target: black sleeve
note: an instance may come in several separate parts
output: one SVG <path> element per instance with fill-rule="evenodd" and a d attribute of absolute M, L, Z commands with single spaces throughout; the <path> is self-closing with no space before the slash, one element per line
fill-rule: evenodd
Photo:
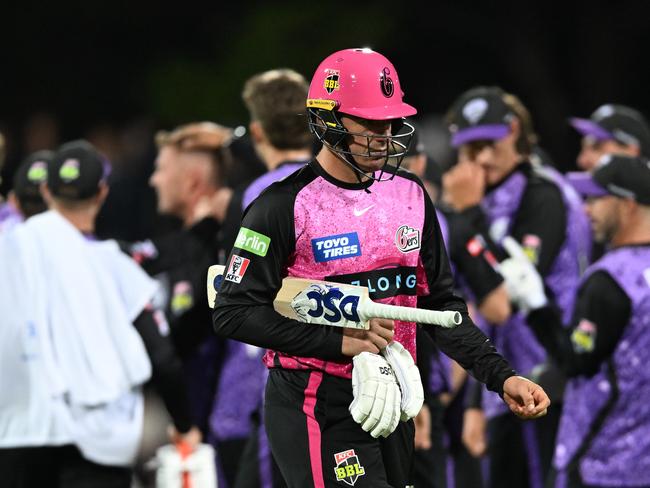
<path fill-rule="evenodd" d="M 566 208 L 560 190 L 553 184 L 534 175 L 529 180 L 511 229 L 510 235 L 519 242 L 542 276 L 547 276 L 565 240 L 567 223 Z"/>
<path fill-rule="evenodd" d="M 277 186 L 274 191 L 267 190 L 248 208 L 242 222 L 242 229 L 251 236 L 250 245 L 236 242 L 226 265 L 226 275 L 217 298 L 213 315 L 213 324 L 217 334 L 261 347 L 272 349 L 293 355 L 331 360 L 342 360 L 342 329 L 316 324 L 308 324 L 286 318 L 275 311 L 272 304 L 281 284 L 288 260 L 295 247 L 294 204 L 295 194 Z M 233 274 L 233 262 L 238 268 Z"/>
<path fill-rule="evenodd" d="M 449 229 L 449 256 L 457 270 L 471 290 L 479 305 L 486 296 L 503 283 L 503 278 L 495 269 L 499 252 L 497 247 L 488 236 L 488 230 L 480 207 L 476 206 L 467 209 L 461 212 L 446 212 Z"/>
<path fill-rule="evenodd" d="M 190 430 L 192 425 L 188 397 L 184 382 L 181 362 L 176 353 L 169 337 L 162 334 L 158 322 L 164 319 L 164 315 L 156 317 L 156 314 L 163 314 L 159 311 L 155 312 L 149 310 L 144 310 L 135 321 L 134 325 L 143 341 L 152 366 L 152 382 L 160 395 L 179 433 L 185 433 Z"/>
<path fill-rule="evenodd" d="M 439 225 L 432 202 L 425 191 L 425 220 L 420 254 L 430 294 L 418 298 L 418 308 L 437 310 L 455 310 L 462 314 L 463 320 L 461 324 L 453 328 L 446 328 L 428 325 L 425 329 L 433 338 L 440 350 L 456 361 L 480 381 L 486 384 L 489 390 L 501 393 L 504 381 L 515 373 L 507 361 L 499 354 L 486 336 L 472 321 L 468 314 L 465 302 L 453 292 L 453 281 L 448 260 Z"/>
<path fill-rule="evenodd" d="M 431 384 L 430 380 L 432 372 L 432 364 L 437 353 L 435 345 L 430 336 L 423 331 L 422 327 L 418 327 L 416 331 L 416 348 L 417 366 L 420 372 L 425 398 L 425 399 L 429 404 L 433 401 L 436 394 L 431 391 Z"/>
<path fill-rule="evenodd" d="M 595 374 L 603 361 L 610 357 L 622 335 L 631 313 L 631 303 L 629 298 L 609 274 L 603 271 L 597 271 L 590 276 L 579 291 L 570 327 L 563 327 L 559 313 L 556 309 L 549 306 L 531 312 L 527 319 L 537 338 L 566 374 L 570 376 Z"/>

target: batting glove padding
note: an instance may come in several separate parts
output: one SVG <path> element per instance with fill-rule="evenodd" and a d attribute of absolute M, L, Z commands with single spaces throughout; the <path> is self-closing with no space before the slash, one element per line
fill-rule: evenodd
<path fill-rule="evenodd" d="M 393 341 L 381 352 L 392 368 L 394 372 L 401 390 L 401 420 L 406 421 L 416 416 L 420 411 L 422 407 L 424 399 L 424 392 L 419 370 L 409 352 L 398 342 Z"/>
<path fill-rule="evenodd" d="M 516 303 L 525 314 L 535 309 L 541 308 L 547 304 L 547 298 L 545 294 L 543 280 L 532 263 L 528 258 L 519 244 L 512 238 L 508 236 L 502 242 L 503 246 L 511 257 L 503 261 L 499 265 L 499 271 L 505 280 L 506 288 L 511 300 Z"/>
<path fill-rule="evenodd" d="M 352 384 L 353 388 L 353 400 L 349 408 L 351 414 L 354 420 L 359 423 L 364 431 L 368 432 L 375 438 L 381 436 L 386 437 L 393 432 L 399 423 L 400 417 L 401 392 L 392 368 L 382 356 L 367 352 L 363 352 L 353 358 Z"/>

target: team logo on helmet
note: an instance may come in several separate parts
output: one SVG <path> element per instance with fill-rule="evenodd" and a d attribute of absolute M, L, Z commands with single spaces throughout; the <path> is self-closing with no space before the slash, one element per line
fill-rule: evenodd
<path fill-rule="evenodd" d="M 331 94 L 334 91 L 340 89 L 339 82 L 340 72 L 336 70 L 327 70 L 327 76 L 324 81 L 324 87 L 327 92 Z"/>
<path fill-rule="evenodd" d="M 392 78 L 388 75 L 390 75 L 390 69 L 386 66 L 382 71 L 380 78 L 380 82 L 381 90 L 384 96 L 389 98 L 393 96 L 394 92 L 394 84 Z"/>

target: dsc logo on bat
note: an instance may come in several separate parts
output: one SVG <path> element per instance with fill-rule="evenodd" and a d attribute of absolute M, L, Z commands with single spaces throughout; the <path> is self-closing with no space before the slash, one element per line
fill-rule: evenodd
<path fill-rule="evenodd" d="M 361 296 L 353 291 L 343 291 L 338 287 L 329 285 L 317 284 L 313 284 L 296 295 L 291 302 L 291 306 L 296 313 L 301 317 L 303 321 L 310 323 L 315 322 L 323 323 L 323 319 L 333 324 L 344 321 L 357 323 L 361 322 L 358 312 L 358 308 Z"/>

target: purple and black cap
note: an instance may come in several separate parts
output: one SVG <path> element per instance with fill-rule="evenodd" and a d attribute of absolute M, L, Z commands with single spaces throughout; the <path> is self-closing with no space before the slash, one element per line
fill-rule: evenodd
<path fill-rule="evenodd" d="M 504 101 L 504 91 L 497 87 L 476 87 L 462 94 L 453 104 L 451 110 L 451 122 L 449 128 L 451 135 L 451 143 L 455 148 L 467 143 L 482 140 L 499 140 L 510 134 L 510 124 L 516 116 Z"/>
<path fill-rule="evenodd" d="M 605 155 L 599 161 L 595 169 L 591 172 L 573 172 L 567 173 L 568 180 L 577 192 L 588 198 L 594 198 L 612 195 L 622 198 L 630 198 L 643 205 L 650 205 L 650 161 L 644 158 L 621 155 Z"/>
<path fill-rule="evenodd" d="M 110 173 L 110 163 L 92 144 L 84 140 L 76 140 L 64 144 L 59 147 L 49 168 L 47 181 L 49 189 L 54 196 L 70 200 L 83 200 L 93 197 L 99 192 L 101 183 L 106 181 Z"/>
<path fill-rule="evenodd" d="M 597 141 L 614 140 L 626 146 L 632 145 L 639 146 L 641 154 L 646 157 L 650 157 L 650 127 L 642 114 L 633 108 L 621 105 L 606 104 L 599 107 L 588 119 L 575 117 L 570 119 L 570 123 L 582 136 L 591 137 Z"/>

